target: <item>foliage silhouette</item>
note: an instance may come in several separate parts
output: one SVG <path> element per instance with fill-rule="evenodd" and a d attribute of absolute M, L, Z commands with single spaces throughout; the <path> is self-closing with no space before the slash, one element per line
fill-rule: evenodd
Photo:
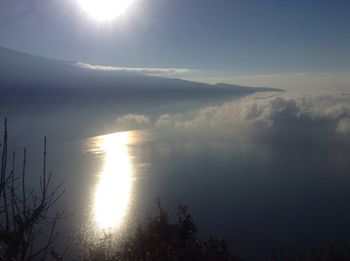
<path fill-rule="evenodd" d="M 44 140 L 43 161 L 43 169 L 39 181 L 39 191 L 33 189 L 29 189 L 26 183 L 27 175 L 26 171 L 27 159 L 27 152 L 24 148 L 23 155 L 23 162 L 21 171 L 16 171 L 15 152 L 12 153 L 11 169 L 8 172 L 8 134 L 7 121 L 5 118 L 4 125 L 4 133 L 1 145 L 2 149 L 0 180 L 0 255 L 2 260 L 45 260 L 48 255 L 57 260 L 62 259 L 52 248 L 57 237 L 56 228 L 57 223 L 63 216 L 63 212 L 51 213 L 52 208 L 65 191 L 62 188 L 62 183 L 50 189 L 52 173 L 47 174 L 46 166 L 47 148 L 46 136 Z"/>
<path fill-rule="evenodd" d="M 211 237 L 205 240 L 200 239 L 197 234 L 197 228 L 186 206 L 179 205 L 177 209 L 175 222 L 172 222 L 167 213 L 158 202 L 159 214 L 156 216 L 150 216 L 143 224 L 139 225 L 135 232 L 125 240 L 119 248 L 111 249 L 113 237 L 107 234 L 97 245 L 91 247 L 89 253 L 82 259 L 91 261 L 104 260 L 123 260 L 127 261 L 131 260 L 150 261 L 175 261 L 179 260 L 190 261 L 202 260 L 204 261 L 225 260 L 229 261 L 242 260 L 236 253 L 230 251 L 225 241 L 219 238 Z"/>

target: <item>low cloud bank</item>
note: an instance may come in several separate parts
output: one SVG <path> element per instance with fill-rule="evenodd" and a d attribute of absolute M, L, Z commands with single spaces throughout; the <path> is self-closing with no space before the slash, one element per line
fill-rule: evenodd
<path fill-rule="evenodd" d="M 158 117 L 142 115 L 126 115 L 117 119 L 117 126 L 136 128 L 152 128 L 160 133 L 169 137 L 173 136 L 194 139 L 265 142 L 275 144 L 312 144 L 316 145 L 329 144 L 338 141 L 350 141 L 350 95 L 319 95 L 313 96 L 280 94 L 271 96 L 258 94 L 216 106 L 203 107 L 199 110 L 173 114 L 163 114 Z"/>
<path fill-rule="evenodd" d="M 147 116 L 139 114 L 126 114 L 116 120 L 116 123 L 119 128 L 126 129 L 143 129 L 151 127 L 150 123 L 150 119 Z"/>

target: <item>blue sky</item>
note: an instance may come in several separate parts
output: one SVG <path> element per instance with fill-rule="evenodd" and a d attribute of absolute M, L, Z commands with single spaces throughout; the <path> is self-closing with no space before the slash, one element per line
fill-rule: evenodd
<path fill-rule="evenodd" d="M 0 45 L 10 48 L 45 56 L 94 64 L 123 67 L 189 68 L 193 72 L 189 75 L 180 75 L 180 77 L 210 81 L 226 80 L 239 77 L 262 75 L 310 74 L 315 75 L 336 74 L 348 77 L 350 69 L 350 0 L 344 0 L 179 0 L 136 0 L 125 15 L 107 23 L 97 22 L 83 12 L 76 0 L 0 0 Z"/>

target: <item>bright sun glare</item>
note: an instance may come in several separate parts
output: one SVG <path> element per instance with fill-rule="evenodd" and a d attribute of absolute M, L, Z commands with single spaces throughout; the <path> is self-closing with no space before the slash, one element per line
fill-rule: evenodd
<path fill-rule="evenodd" d="M 78 0 L 79 3 L 84 10 L 90 15 L 98 20 L 102 21 L 111 20 L 125 13 L 128 8 L 130 5 L 134 0 Z"/>
<path fill-rule="evenodd" d="M 131 138 L 128 132 L 122 132 L 98 137 L 98 141 L 100 149 L 105 155 L 105 160 L 103 169 L 100 176 L 100 180 L 95 193 L 94 212 L 95 220 L 99 228 L 104 229 L 111 229 L 117 227 L 121 222 L 123 218 L 126 214 L 130 199 L 132 180 L 132 165 L 127 146 Z"/>

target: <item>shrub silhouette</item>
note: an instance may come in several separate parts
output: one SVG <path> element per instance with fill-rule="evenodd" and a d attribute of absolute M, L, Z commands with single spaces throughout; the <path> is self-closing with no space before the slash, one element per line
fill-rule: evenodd
<path fill-rule="evenodd" d="M 7 121 L 5 118 L 3 139 L 0 145 L 2 147 L 0 181 L 0 255 L 2 260 L 45 260 L 48 255 L 57 260 L 62 259 L 56 253 L 53 247 L 54 242 L 58 236 L 55 231 L 58 220 L 62 218 L 63 212 L 57 212 L 51 216 L 51 209 L 64 192 L 62 189 L 62 183 L 50 189 L 52 173 L 47 174 L 46 167 L 46 157 L 47 153 L 46 146 L 46 136 L 44 140 L 43 161 L 43 169 L 39 181 L 39 191 L 33 189 L 29 189 L 26 183 L 27 174 L 26 171 L 27 152 L 24 148 L 23 157 L 23 162 L 21 171 L 17 172 L 15 168 L 15 159 L 16 153 L 12 153 L 11 167 L 8 172 L 8 138 Z"/>
<path fill-rule="evenodd" d="M 96 246 L 91 248 L 89 254 L 84 257 L 84 260 L 123 260 L 127 261 L 131 260 L 154 261 L 176 261 L 185 260 L 192 261 L 201 260 L 205 261 L 210 260 L 242 260 L 238 255 L 230 251 L 225 241 L 221 239 L 212 237 L 205 240 L 199 239 L 197 235 L 197 228 L 186 206 L 179 205 L 176 214 L 176 221 L 172 222 L 167 213 L 163 209 L 159 202 L 159 215 L 152 217 L 148 217 L 147 220 L 136 229 L 135 233 L 125 240 L 119 248 L 114 249 L 110 249 L 112 237 L 108 235 Z"/>

